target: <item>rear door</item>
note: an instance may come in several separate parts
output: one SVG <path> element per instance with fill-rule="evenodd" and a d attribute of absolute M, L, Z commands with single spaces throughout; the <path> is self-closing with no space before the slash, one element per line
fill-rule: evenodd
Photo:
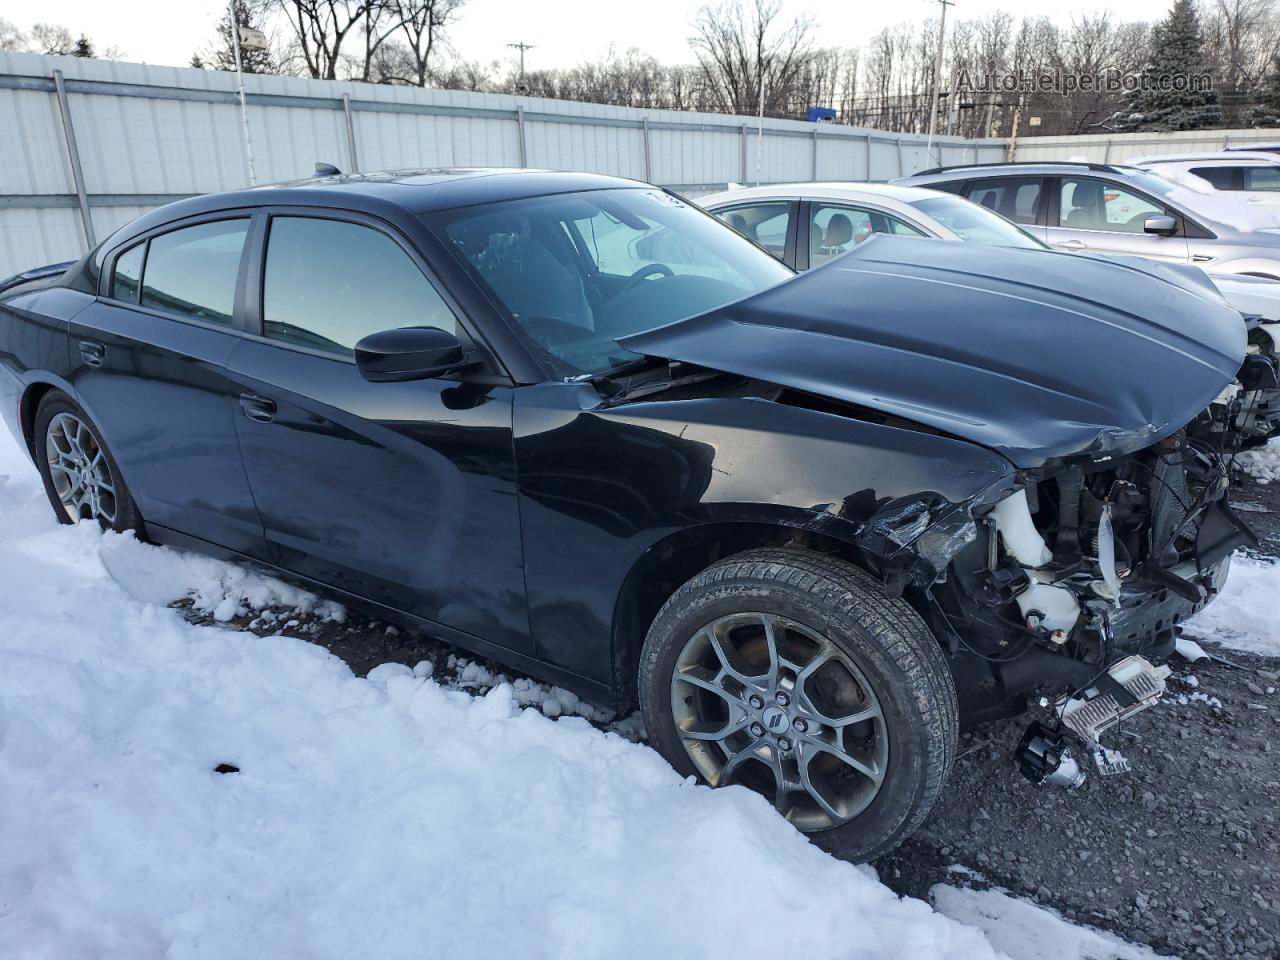
<path fill-rule="evenodd" d="M 146 521 L 261 559 L 265 552 L 262 529 L 241 462 L 235 426 L 238 390 L 226 367 L 245 320 L 244 290 L 246 240 L 252 230 L 250 212 L 216 214 L 168 225 L 106 256 L 99 299 L 76 315 L 70 326 L 72 382 L 79 400 L 99 426 Z"/>
<path fill-rule="evenodd" d="M 1056 189 L 1050 206 L 1048 242 L 1056 248 L 1073 252 L 1132 255 L 1175 262 L 1188 262 L 1188 248 L 1184 221 L 1180 214 L 1149 195 L 1122 184 L 1093 177 L 1071 175 L 1056 178 Z M 1179 223 L 1178 232 L 1171 237 L 1145 233 L 1145 220 L 1152 215 L 1172 215 Z"/>
<path fill-rule="evenodd" d="M 354 343 L 370 333 L 406 326 L 434 326 L 450 330 L 478 347 L 454 306 L 432 280 L 426 265 L 407 240 L 381 221 L 331 211 L 273 210 L 255 238 L 250 271 L 255 329 L 236 349 L 229 366 L 241 385 L 237 423 L 246 470 L 276 563 L 289 571 L 513 650 L 529 650 L 512 432 L 512 387 L 492 369 L 458 377 L 395 383 L 364 381 L 354 364 Z"/>

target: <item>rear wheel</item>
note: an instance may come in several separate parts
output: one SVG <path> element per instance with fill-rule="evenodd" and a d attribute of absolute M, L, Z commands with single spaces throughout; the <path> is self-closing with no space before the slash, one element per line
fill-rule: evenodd
<path fill-rule="evenodd" d="M 799 550 L 770 548 L 729 557 L 698 575 L 673 595 L 652 624 L 641 658 L 640 691 L 645 723 L 655 745 L 676 769 L 714 786 L 739 783 L 764 795 L 786 819 L 831 851 L 856 860 L 874 859 L 895 847 L 922 823 L 941 791 L 954 755 L 958 724 L 955 690 L 944 656 L 922 620 L 905 602 L 887 597 L 875 579 L 843 560 Z"/>
<path fill-rule="evenodd" d="M 64 393 L 54 390 L 42 398 L 36 412 L 33 447 L 48 497 L 61 523 L 76 523 L 82 520 L 96 520 L 103 528 L 118 531 L 141 530 L 141 518 L 116 464 L 97 429 L 82 409 Z"/>

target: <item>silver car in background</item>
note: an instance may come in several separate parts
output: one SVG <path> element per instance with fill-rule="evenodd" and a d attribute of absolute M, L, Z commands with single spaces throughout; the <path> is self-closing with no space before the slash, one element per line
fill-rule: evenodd
<path fill-rule="evenodd" d="M 1255 203 L 1280 203 L 1280 155 L 1263 152 L 1230 151 L 1146 156 L 1131 158 L 1127 163 L 1188 186 L 1203 189 L 1208 187 L 1237 199 Z M 1188 175 L 1199 179 L 1194 185 L 1185 181 Z"/>
<path fill-rule="evenodd" d="M 1195 264 L 1212 273 L 1238 274 L 1280 279 L 1280 207 L 1244 202 L 1212 189 L 1201 191 L 1137 167 L 1077 162 L 989 164 L 939 168 L 897 180 L 893 183 L 950 191 L 996 211 L 1055 248 L 1076 252 L 1135 255 L 1157 260 Z"/>

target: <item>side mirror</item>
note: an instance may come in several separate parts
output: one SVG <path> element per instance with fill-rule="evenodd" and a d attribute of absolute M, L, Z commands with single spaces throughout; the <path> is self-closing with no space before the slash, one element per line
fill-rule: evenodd
<path fill-rule="evenodd" d="M 1175 218 L 1167 215 L 1153 215 L 1146 218 L 1143 229 L 1145 233 L 1168 237 L 1174 235 L 1177 231 L 1177 222 Z"/>
<path fill-rule="evenodd" d="M 455 335 L 437 327 L 408 327 L 375 333 L 361 339 L 355 346 L 355 359 L 358 370 L 365 379 L 371 382 L 395 382 L 434 378 L 475 365 L 478 361 L 465 355 L 460 341 Z"/>

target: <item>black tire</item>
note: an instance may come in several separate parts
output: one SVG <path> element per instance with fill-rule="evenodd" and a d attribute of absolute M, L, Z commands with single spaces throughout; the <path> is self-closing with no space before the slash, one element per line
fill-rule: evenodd
<path fill-rule="evenodd" d="M 102 527 L 120 533 L 132 530 L 141 536 L 143 529 L 143 520 L 115 461 L 98 428 L 79 405 L 63 392 L 54 389 L 41 398 L 35 416 L 32 445 L 33 453 L 49 500 L 59 521 L 68 524 L 76 522 L 59 493 L 47 451 L 51 426 L 62 415 L 68 415 L 85 426 L 102 456 L 103 464 L 97 468 L 100 476 L 106 477 L 114 492 L 110 511 L 111 519 L 101 515 L 95 516 Z M 88 519 L 93 515 L 87 511 L 81 514 L 81 519 Z"/>
<path fill-rule="evenodd" d="M 680 588 L 664 605 L 649 630 L 639 661 L 639 691 L 643 718 L 652 743 L 678 772 L 706 781 L 683 744 L 672 709 L 673 674 L 686 643 L 719 618 L 752 612 L 781 617 L 817 632 L 852 661 L 869 682 L 880 703 L 889 745 L 883 779 L 868 806 L 847 822 L 807 833 L 814 841 L 832 853 L 859 863 L 888 853 L 922 825 L 942 791 L 954 759 L 959 726 L 957 698 L 950 669 L 938 643 L 920 616 L 905 601 L 888 597 L 876 579 L 844 560 L 799 549 L 769 548 L 733 555 L 711 566 Z"/>

